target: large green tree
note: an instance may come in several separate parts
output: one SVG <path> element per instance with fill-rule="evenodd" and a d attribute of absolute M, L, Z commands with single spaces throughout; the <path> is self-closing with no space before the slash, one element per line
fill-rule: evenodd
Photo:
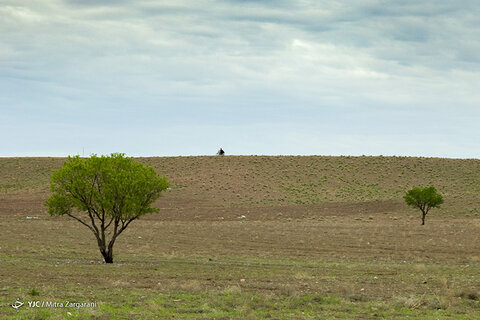
<path fill-rule="evenodd" d="M 425 223 L 425 218 L 428 213 L 432 208 L 439 207 L 444 201 L 442 195 L 438 193 L 436 189 L 432 185 L 431 187 L 421 188 L 416 187 L 406 192 L 405 196 L 403 197 L 407 205 L 416 208 L 420 209 L 422 213 L 422 225 L 426 224 Z"/>
<path fill-rule="evenodd" d="M 96 237 L 99 249 L 106 263 L 113 263 L 113 246 L 118 236 L 129 226 L 131 222 L 148 213 L 159 212 L 158 208 L 150 207 L 153 203 L 169 185 L 165 177 L 159 177 L 153 169 L 121 154 L 116 153 L 109 156 L 98 156 L 94 155 L 84 160 L 78 156 L 70 157 L 59 170 L 54 171 L 51 177 L 51 195 L 45 203 L 51 216 L 67 215 L 90 229 Z"/>

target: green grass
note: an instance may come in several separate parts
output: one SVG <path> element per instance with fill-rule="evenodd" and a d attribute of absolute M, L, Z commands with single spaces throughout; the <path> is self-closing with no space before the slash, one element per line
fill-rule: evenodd
<path fill-rule="evenodd" d="M 15 296 L 24 301 L 54 301 L 97 302 L 97 308 L 50 308 L 36 309 L 23 306 L 18 312 L 8 307 L 1 309 L 0 316 L 7 319 L 169 319 L 173 317 L 181 319 L 211 318 L 258 319 L 343 319 L 362 318 L 406 319 L 412 316 L 421 319 L 474 319 L 479 313 L 478 291 L 469 292 L 469 286 L 476 281 L 478 266 L 450 265 L 413 265 L 402 263 L 378 264 L 367 262 L 294 260 L 235 257 L 214 259 L 202 256 L 178 257 L 173 256 L 157 259 L 129 259 L 110 266 L 102 264 L 92 264 L 82 260 L 49 258 L 37 261 L 33 254 L 30 259 L 23 257 L 2 256 L 2 266 L 6 272 L 9 288 L 0 288 L 0 305 L 7 306 Z M 31 295 L 30 284 L 35 285 L 36 296 Z M 44 279 L 45 275 L 55 276 L 50 283 Z M 10 271 L 16 275 L 28 275 L 21 278 L 10 276 Z M 19 261 L 24 263 L 24 267 L 19 265 Z"/>

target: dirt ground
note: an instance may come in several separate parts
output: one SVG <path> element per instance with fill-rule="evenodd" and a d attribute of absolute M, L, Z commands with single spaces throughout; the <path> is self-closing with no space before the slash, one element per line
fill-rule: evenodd
<path fill-rule="evenodd" d="M 244 200 L 225 203 L 223 199 L 236 198 L 239 187 L 226 188 L 227 183 L 215 185 L 216 190 L 223 190 L 213 197 L 201 192 L 201 183 L 197 189 L 179 187 L 189 179 L 173 175 L 174 187 L 155 203 L 161 213 L 146 216 L 135 222 L 121 235 L 115 246 L 115 262 L 112 271 L 105 271 L 93 235 L 87 228 L 66 217 L 49 217 L 43 204 L 49 194 L 41 174 L 35 181 L 39 181 L 35 188 L 26 189 L 22 187 L 0 194 L 0 253 L 2 257 L 0 277 L 0 298 L 9 302 L 12 294 L 20 294 L 33 286 L 50 295 L 71 293 L 69 285 L 76 282 L 81 293 L 95 295 L 109 288 L 143 292 L 177 290 L 184 292 L 201 292 L 235 287 L 249 294 L 287 293 L 294 296 L 317 293 L 338 296 L 355 301 L 401 301 L 408 309 L 411 297 L 441 296 L 450 302 L 441 308 L 454 308 L 453 315 L 466 308 L 455 300 L 465 292 L 475 300 L 480 288 L 480 220 L 476 212 L 469 209 L 478 195 L 472 192 L 462 197 L 450 194 L 446 198 L 465 205 L 457 209 L 464 214 L 455 214 L 453 207 L 432 210 L 427 217 L 426 226 L 421 226 L 420 213 L 406 207 L 401 198 L 382 196 L 372 200 L 357 201 L 347 196 L 336 201 L 298 203 L 287 201 L 260 202 L 253 195 Z M 478 303 L 469 307 L 468 316 L 475 314 Z M 33 160 L 33 168 L 42 166 Z M 433 310 L 438 307 L 426 305 Z"/>
<path fill-rule="evenodd" d="M 468 263 L 480 261 L 480 220 L 462 217 L 436 217 L 433 209 L 424 227 L 420 225 L 420 214 L 405 208 L 404 204 L 399 201 L 376 201 L 361 203 L 331 203 L 323 204 L 229 208 L 208 206 L 198 200 L 161 199 L 156 203 L 161 209 L 160 213 L 146 216 L 133 223 L 123 237 L 129 238 L 128 234 L 139 234 L 147 230 L 140 243 L 131 244 L 126 240 L 125 245 L 132 248 L 146 242 L 154 243 L 158 252 L 174 251 L 189 254 L 195 253 L 232 256 L 257 254 L 261 256 L 318 257 L 328 259 L 344 256 L 357 259 L 399 260 L 406 259 L 419 262 L 452 261 Z M 60 240 L 63 233 L 69 235 L 78 230 L 87 229 L 66 217 L 50 217 L 42 204 L 49 193 L 37 192 L 25 194 L 10 194 L 0 196 L 0 214 L 4 238 L 10 230 L 15 232 L 8 239 L 16 238 L 33 225 L 43 222 L 48 231 L 48 223 L 62 227 L 53 234 Z M 24 237 L 36 238 L 34 230 Z M 121 258 L 121 239 L 117 247 Z M 385 212 L 387 206 L 390 210 Z"/>

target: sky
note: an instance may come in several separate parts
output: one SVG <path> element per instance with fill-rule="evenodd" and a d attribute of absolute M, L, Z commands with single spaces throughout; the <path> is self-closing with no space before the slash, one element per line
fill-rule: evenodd
<path fill-rule="evenodd" d="M 130 156 L 167 156 L 212 155 L 221 147 L 230 155 L 385 155 L 466 158 L 480 158 L 480 2 L 475 0 L 455 1 L 412 0 L 394 1 L 367 0 L 351 1 L 262 0 L 189 1 L 129 0 L 0 0 L 0 156 L 55 156 L 124 153 Z"/>

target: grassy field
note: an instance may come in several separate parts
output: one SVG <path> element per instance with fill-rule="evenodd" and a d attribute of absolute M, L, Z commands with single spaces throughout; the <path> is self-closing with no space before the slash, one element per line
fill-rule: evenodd
<path fill-rule="evenodd" d="M 479 319 L 480 312 L 480 160 L 468 160 L 394 157 L 299 157 L 228 156 L 224 157 L 191 157 L 141 158 L 137 160 L 152 166 L 172 183 L 172 187 L 155 204 L 161 211 L 135 222 L 120 237 L 115 247 L 115 264 L 103 264 L 92 234 L 87 228 L 66 218 L 48 217 L 42 203 L 48 195 L 48 183 L 51 170 L 61 167 L 64 158 L 0 158 L 0 319 L 13 319 L 276 319 Z M 433 185 L 444 195 L 446 204 L 428 214 L 425 226 L 421 226 L 420 212 L 407 208 L 402 199 L 404 192 L 411 187 Z M 58 302 L 96 302 L 96 307 L 32 308 L 25 305 L 17 311 L 10 306 L 17 298 L 22 301 Z"/>

